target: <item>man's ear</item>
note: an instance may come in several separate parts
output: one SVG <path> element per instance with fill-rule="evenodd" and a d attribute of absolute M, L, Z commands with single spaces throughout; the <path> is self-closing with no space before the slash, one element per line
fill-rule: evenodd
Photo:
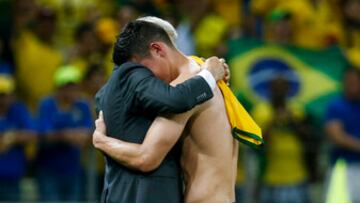
<path fill-rule="evenodd" d="M 163 57 L 164 55 L 165 57 L 165 47 L 163 43 L 158 42 L 154 42 L 150 44 L 150 51 L 154 53 L 152 54 L 155 54 Z"/>

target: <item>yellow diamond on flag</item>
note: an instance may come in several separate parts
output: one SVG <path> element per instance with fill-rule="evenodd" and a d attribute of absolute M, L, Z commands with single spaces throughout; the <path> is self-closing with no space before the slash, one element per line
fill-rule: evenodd
<path fill-rule="evenodd" d="M 235 57 L 230 61 L 230 65 L 232 74 L 232 84 L 234 89 L 243 93 L 251 100 L 256 101 L 266 96 L 266 89 L 267 85 L 261 83 L 266 83 L 270 81 L 273 75 L 279 74 L 286 74 L 289 78 L 293 78 L 292 82 L 294 82 L 292 98 L 302 103 L 305 103 L 337 90 L 339 89 L 339 82 L 319 71 L 310 64 L 307 64 L 288 51 L 288 50 L 278 46 L 268 45 L 257 47 Z"/>

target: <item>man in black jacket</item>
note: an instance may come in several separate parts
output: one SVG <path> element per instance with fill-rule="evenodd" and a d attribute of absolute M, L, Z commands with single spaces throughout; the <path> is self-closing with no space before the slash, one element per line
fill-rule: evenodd
<path fill-rule="evenodd" d="M 161 50 L 165 48 L 176 49 L 173 45 L 166 32 L 160 27 L 152 23 L 141 21 L 135 21 L 129 23 L 118 37 L 114 50 L 113 59 L 116 65 L 111 77 L 106 84 L 96 95 L 97 109 L 104 112 L 108 135 L 122 135 L 122 137 L 113 137 L 126 141 L 136 143 L 142 143 L 151 124 L 158 114 L 179 113 L 189 110 L 195 106 L 208 100 L 213 96 L 212 90 L 216 85 L 215 81 L 224 78 L 224 67 L 220 60 L 213 58 L 205 63 L 205 69 L 196 76 L 174 87 L 167 84 L 178 76 L 178 67 L 174 67 L 174 64 L 179 64 L 179 58 L 168 55 Z M 125 167 L 106 155 L 106 169 L 104 190 L 102 196 L 102 202 L 146 203 L 166 202 L 173 203 L 182 202 L 182 182 L 180 176 L 179 149 L 175 146 L 156 170 L 147 173 L 132 170 Z"/>

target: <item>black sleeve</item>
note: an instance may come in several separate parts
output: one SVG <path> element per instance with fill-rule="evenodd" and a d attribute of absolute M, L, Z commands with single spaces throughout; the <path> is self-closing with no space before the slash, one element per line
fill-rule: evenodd
<path fill-rule="evenodd" d="M 210 87 L 206 81 L 200 76 L 195 76 L 174 87 L 167 84 L 153 75 L 151 71 L 142 68 L 137 70 L 133 71 L 132 76 L 128 79 L 134 78 L 137 83 L 135 89 L 136 104 L 136 108 L 147 111 L 155 113 L 181 113 L 185 112 L 206 101 L 213 97 L 213 93 Z"/>
<path fill-rule="evenodd" d="M 96 93 L 95 98 L 95 107 L 96 115 L 98 116 L 100 111 L 104 108 L 103 107 L 101 101 L 102 98 L 105 90 L 105 85 Z"/>

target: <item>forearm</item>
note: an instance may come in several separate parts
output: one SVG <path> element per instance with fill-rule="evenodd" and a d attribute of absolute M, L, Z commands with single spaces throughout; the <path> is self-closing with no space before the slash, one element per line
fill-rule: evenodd
<path fill-rule="evenodd" d="M 52 132 L 54 133 L 49 133 L 45 134 L 44 138 L 43 139 L 44 141 L 49 142 L 65 142 L 65 134 L 62 132 Z"/>
<path fill-rule="evenodd" d="M 13 144 L 22 144 L 30 141 L 34 141 L 36 138 L 35 133 L 31 131 L 23 130 L 18 130 L 14 131 L 11 131 L 4 133 L 4 138 Z"/>
<path fill-rule="evenodd" d="M 111 137 L 105 137 L 105 136 L 98 140 L 94 143 L 94 147 L 103 152 L 119 163 L 129 168 L 135 169 L 138 170 L 142 170 L 145 162 L 143 154 L 141 151 L 141 145 L 139 144 L 125 142 Z"/>
<path fill-rule="evenodd" d="M 15 142 L 20 144 L 29 142 L 34 141 L 35 141 L 37 137 L 36 137 L 34 132 L 30 131 L 17 131 L 16 134 L 15 138 Z"/>
<path fill-rule="evenodd" d="M 350 150 L 360 152 L 360 140 L 348 134 L 343 128 L 341 123 L 335 121 L 333 122 L 329 122 L 326 126 L 326 131 L 330 139 L 333 143 L 339 147 L 345 148 Z"/>
<path fill-rule="evenodd" d="M 360 140 L 348 135 L 344 133 L 343 135 L 339 136 L 332 136 L 332 139 L 333 143 L 340 147 L 348 149 L 354 151 L 360 152 Z"/>
<path fill-rule="evenodd" d="M 73 139 L 80 137 L 89 137 L 90 139 L 90 130 L 86 128 L 76 128 L 74 129 L 66 129 L 59 131 L 48 133 L 45 136 L 45 140 L 49 142 L 67 142 L 71 143 Z"/>

